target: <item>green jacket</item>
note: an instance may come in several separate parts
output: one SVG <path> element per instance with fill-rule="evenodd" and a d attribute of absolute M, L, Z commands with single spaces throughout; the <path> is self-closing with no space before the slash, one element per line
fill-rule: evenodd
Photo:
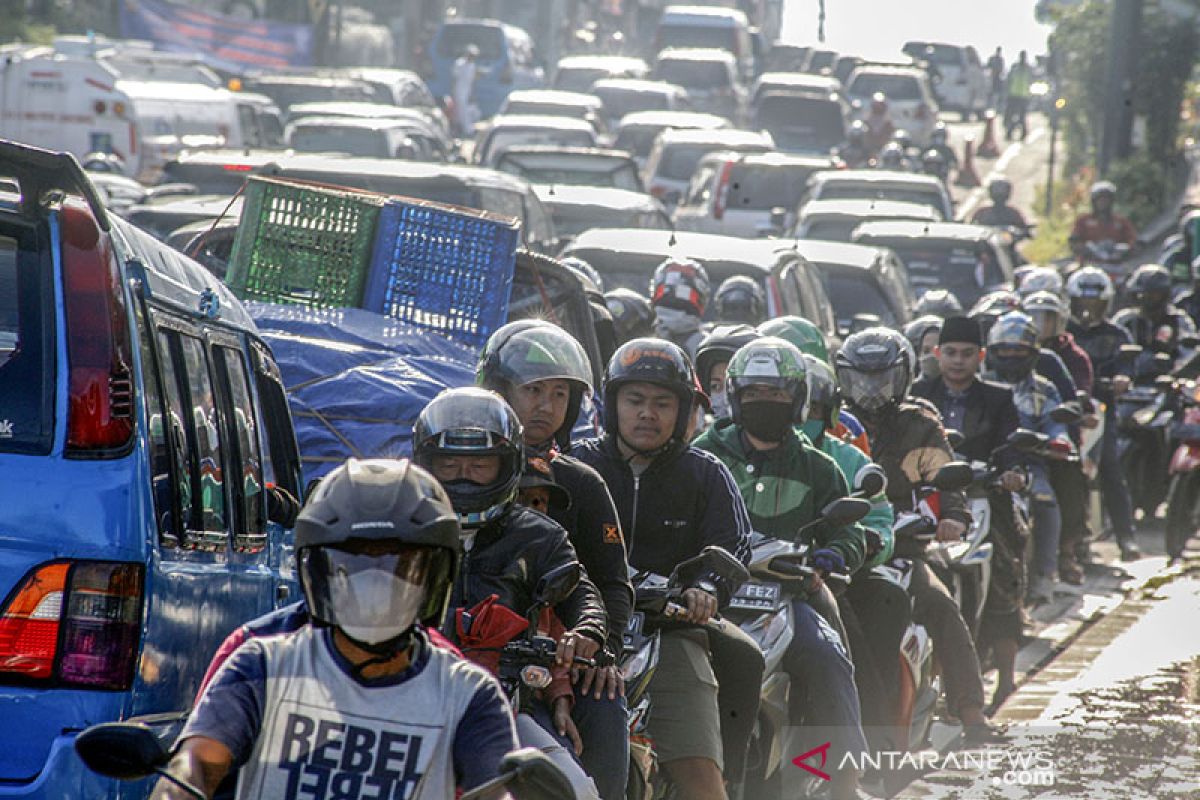
<path fill-rule="evenodd" d="M 893 528 L 895 519 L 892 507 L 885 494 L 882 493 L 871 499 L 873 510 L 860 522 L 861 526 L 877 533 L 882 541 L 883 548 L 864 562 L 863 569 L 869 569 L 891 559 L 894 549 L 894 535 Z M 835 460 L 848 484 L 852 484 L 853 479 L 863 467 L 872 464 L 872 460 L 854 445 L 823 433 L 818 442 L 820 449 Z"/>
<path fill-rule="evenodd" d="M 729 420 L 719 420 L 692 443 L 695 447 L 712 453 L 728 467 L 746 504 L 755 530 L 773 538 L 793 539 L 800 527 L 816 518 L 827 504 L 849 494 L 848 483 L 833 458 L 818 450 L 799 430 L 773 451 L 755 452 L 745 442 L 739 428 Z M 833 549 L 844 559 L 848 573 L 855 573 L 863 564 L 866 548 L 866 533 L 858 524 L 839 528 L 817 527 L 812 538 L 817 547 Z"/>

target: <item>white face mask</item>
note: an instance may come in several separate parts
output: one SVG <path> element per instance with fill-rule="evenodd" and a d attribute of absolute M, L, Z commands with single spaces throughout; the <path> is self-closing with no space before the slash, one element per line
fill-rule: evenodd
<path fill-rule="evenodd" d="M 655 309 L 657 319 L 656 330 L 660 335 L 678 335 L 690 333 L 699 330 L 702 322 L 700 318 L 687 312 L 671 308 L 660 307 Z"/>
<path fill-rule="evenodd" d="M 336 625 L 352 639 L 370 644 L 377 644 L 398 637 L 415 623 L 426 598 L 426 587 L 407 581 L 385 569 L 371 568 L 348 574 L 335 574 L 331 581 L 331 597 L 333 606 L 337 611 Z"/>
<path fill-rule="evenodd" d="M 710 399 L 713 409 L 713 414 L 715 419 L 730 418 L 730 409 L 727 395 L 724 390 L 719 392 L 714 392 L 710 395 Z"/>

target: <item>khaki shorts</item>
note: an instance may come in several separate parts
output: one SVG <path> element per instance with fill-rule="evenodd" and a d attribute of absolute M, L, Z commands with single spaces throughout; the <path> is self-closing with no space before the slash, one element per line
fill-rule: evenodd
<path fill-rule="evenodd" d="M 651 706 L 648 729 L 660 763 L 686 758 L 707 758 L 723 770 L 723 752 L 718 704 L 718 683 L 710 663 L 707 636 L 702 630 L 671 630 L 663 632 L 658 666 L 648 688 L 651 699 Z"/>

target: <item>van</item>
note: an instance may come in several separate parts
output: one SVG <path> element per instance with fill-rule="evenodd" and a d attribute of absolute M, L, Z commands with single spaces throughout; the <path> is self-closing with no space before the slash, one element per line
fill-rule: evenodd
<path fill-rule="evenodd" d="M 655 55 L 668 48 L 715 48 L 729 51 L 738 62 L 741 79 L 747 83 L 754 78 L 755 70 L 755 54 L 748 19 L 745 13 L 736 9 L 702 6 L 671 5 L 664 8 L 655 36 L 653 48 Z"/>
<path fill-rule="evenodd" d="M 0 172 L 9 190 L 0 194 L 0 476 L 0 678 L 0 798 L 125 798 L 146 791 L 91 774 L 73 751 L 76 733 L 98 722 L 140 717 L 169 740 L 192 703 L 211 654 L 236 626 L 296 598 L 290 533 L 268 518 L 268 495 L 276 486 L 300 497 L 300 463 L 289 410 L 276 364 L 242 304 L 203 268 L 107 212 L 76 161 L 69 155 L 0 141 Z"/>
<path fill-rule="evenodd" d="M 943 111 L 955 111 L 961 114 L 963 121 L 968 121 L 973 114 L 979 119 L 983 118 L 989 106 L 991 87 L 991 80 L 987 71 L 974 47 L 953 44 L 910 41 L 903 46 L 902 51 L 928 72 L 933 91 Z"/>
<path fill-rule="evenodd" d="M 474 100 L 484 118 L 497 113 L 511 90 L 543 88 L 545 81 L 544 69 L 536 63 L 532 38 L 523 30 L 494 20 L 472 19 L 446 20 L 437 30 L 430 45 L 432 75 L 428 80 L 430 91 L 438 98 L 452 96 L 454 63 L 471 44 L 478 48 L 477 71 L 473 89 Z"/>

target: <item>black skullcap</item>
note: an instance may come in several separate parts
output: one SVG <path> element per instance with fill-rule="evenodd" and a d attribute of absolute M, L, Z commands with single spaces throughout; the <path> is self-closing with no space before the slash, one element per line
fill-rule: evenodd
<path fill-rule="evenodd" d="M 978 321 L 964 316 L 956 316 L 945 319 L 939 338 L 939 345 L 949 343 L 966 343 L 981 347 L 983 346 L 982 332 Z"/>

